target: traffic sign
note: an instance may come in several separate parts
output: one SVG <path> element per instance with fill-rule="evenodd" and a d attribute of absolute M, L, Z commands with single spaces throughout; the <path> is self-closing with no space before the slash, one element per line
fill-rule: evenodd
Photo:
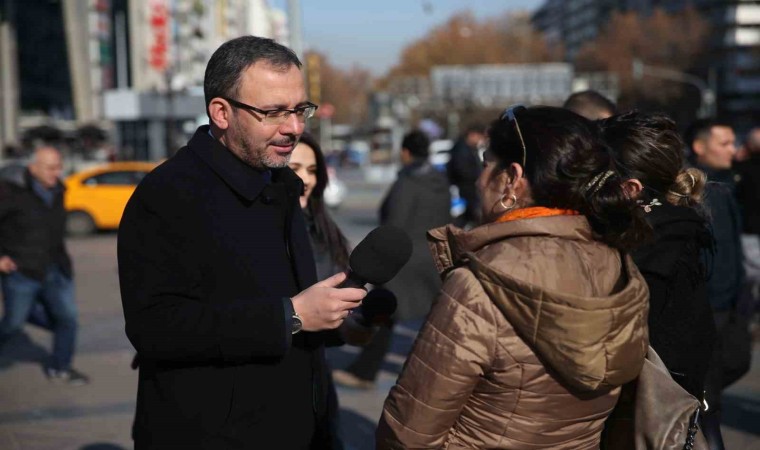
<path fill-rule="evenodd" d="M 316 113 L 319 118 L 326 119 L 332 118 L 335 112 L 335 107 L 330 103 L 323 103 L 318 108 Z"/>

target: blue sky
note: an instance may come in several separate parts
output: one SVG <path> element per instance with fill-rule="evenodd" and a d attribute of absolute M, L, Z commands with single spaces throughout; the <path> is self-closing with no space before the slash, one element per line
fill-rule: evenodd
<path fill-rule="evenodd" d="M 348 67 L 355 63 L 369 69 L 377 75 L 383 74 L 395 64 L 403 47 L 423 35 L 434 26 L 444 23 L 453 13 L 469 9 L 479 18 L 497 16 L 509 10 L 533 10 L 542 4 L 542 0 L 301 0 L 304 47 L 316 49 L 328 55 L 330 62 L 340 67 Z M 287 0 L 269 0 L 271 5 L 287 11 Z"/>

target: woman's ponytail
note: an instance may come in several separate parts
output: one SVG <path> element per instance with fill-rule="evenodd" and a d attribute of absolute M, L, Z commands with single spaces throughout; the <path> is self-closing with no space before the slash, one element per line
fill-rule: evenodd
<path fill-rule="evenodd" d="M 700 207 L 707 179 L 706 175 L 702 171 L 695 168 L 685 168 L 680 171 L 676 177 L 675 181 L 666 193 L 666 198 L 669 203 L 676 205 L 694 207 Z"/>

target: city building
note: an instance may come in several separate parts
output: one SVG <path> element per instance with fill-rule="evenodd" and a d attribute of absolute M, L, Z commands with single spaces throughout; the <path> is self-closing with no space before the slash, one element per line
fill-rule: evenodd
<path fill-rule="evenodd" d="M 160 159 L 171 155 L 195 129 L 198 123 L 206 121 L 203 81 L 206 64 L 214 50 L 225 41 L 243 35 L 254 35 L 273 38 L 287 45 L 287 20 L 284 12 L 271 8 L 266 0 L 159 0 L 137 1 L 118 0 L 114 4 L 114 17 L 123 17 L 124 24 L 114 33 L 116 69 L 118 75 L 115 89 L 104 92 L 105 118 L 115 123 L 115 140 L 122 157 L 130 159 Z"/>
<path fill-rule="evenodd" d="M 434 97 L 448 104 L 461 104 L 469 102 L 486 107 L 509 104 L 521 101 L 533 104 L 561 105 L 571 92 L 574 74 L 572 66 L 566 63 L 543 63 L 535 64 L 474 65 L 470 66 L 434 66 L 430 75 Z"/>
<path fill-rule="evenodd" d="M 709 41 L 710 66 L 715 69 L 716 76 L 712 86 L 717 92 L 717 114 L 731 119 L 739 130 L 746 130 L 760 122 L 760 1 L 754 0 L 546 0 L 532 17 L 534 26 L 545 33 L 550 42 L 564 45 L 566 61 L 572 62 L 582 46 L 595 38 L 607 23 L 611 14 L 616 11 L 635 11 L 645 15 L 650 13 L 657 7 L 669 12 L 677 12 L 693 6 L 710 23 L 711 35 Z"/>
<path fill-rule="evenodd" d="M 0 153 L 7 144 L 16 144 L 25 125 L 50 124 L 64 129 L 94 122 L 112 130 L 119 157 L 126 159 L 159 159 L 169 156 L 206 115 L 202 86 L 206 63 L 214 50 L 226 40 L 249 34 L 272 38 L 287 45 L 289 37 L 287 15 L 263 0 L 0 0 L 0 148 Z"/>

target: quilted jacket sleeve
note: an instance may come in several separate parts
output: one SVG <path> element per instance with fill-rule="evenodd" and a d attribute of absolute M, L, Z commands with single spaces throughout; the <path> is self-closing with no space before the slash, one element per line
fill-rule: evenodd
<path fill-rule="evenodd" d="M 450 431 L 480 378 L 488 369 L 495 351 L 496 329 L 492 305 L 485 295 L 479 283 L 468 269 L 457 269 L 449 275 L 418 337 L 395 386 L 391 390 L 386 400 L 376 435 L 377 449 L 437 448 L 445 445 Z"/>

